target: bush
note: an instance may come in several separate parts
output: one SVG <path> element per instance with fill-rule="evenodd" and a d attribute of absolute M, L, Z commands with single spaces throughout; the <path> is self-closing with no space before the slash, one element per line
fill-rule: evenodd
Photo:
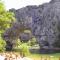
<path fill-rule="evenodd" d="M 20 52 L 20 47 L 18 47 L 22 44 L 19 38 L 16 42 L 16 44 L 14 48 L 13 46 L 13 51 L 18 52 Z"/>
<path fill-rule="evenodd" d="M 6 50 L 6 49 L 5 46 L 6 48 L 6 43 L 1 37 L 0 40 L 0 52 L 2 52 Z"/>
<path fill-rule="evenodd" d="M 34 36 L 30 41 L 29 39 L 28 45 L 31 46 L 38 44 L 37 43 L 36 38 Z"/>
<path fill-rule="evenodd" d="M 16 44 L 16 48 L 15 46 L 14 51 L 19 52 L 23 55 L 26 56 L 30 54 L 29 49 L 29 45 L 28 47 L 27 43 L 20 42 L 20 40 L 18 39 Z"/>
<path fill-rule="evenodd" d="M 29 55 L 30 51 L 29 53 L 29 46 L 28 48 L 27 43 L 23 43 L 19 46 L 20 48 L 20 52 L 25 56 Z"/>

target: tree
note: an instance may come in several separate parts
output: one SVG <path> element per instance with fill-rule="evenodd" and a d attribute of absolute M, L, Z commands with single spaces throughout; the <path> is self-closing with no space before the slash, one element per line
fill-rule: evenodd
<path fill-rule="evenodd" d="M 11 27 L 12 26 L 12 22 L 15 20 L 14 15 L 14 13 L 7 11 L 6 10 L 3 2 L 0 0 L 0 51 L 1 51 L 5 50 L 6 42 L 3 40 L 2 35 L 5 31 L 6 29 Z"/>
<path fill-rule="evenodd" d="M 5 30 L 11 26 L 11 22 L 13 22 L 15 20 L 14 15 L 12 12 L 6 11 L 5 7 L 2 1 L 0 0 L 0 34 L 4 32 Z"/>

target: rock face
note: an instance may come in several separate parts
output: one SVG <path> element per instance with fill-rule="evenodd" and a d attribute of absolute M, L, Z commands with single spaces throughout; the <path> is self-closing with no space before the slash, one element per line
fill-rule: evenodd
<path fill-rule="evenodd" d="M 46 48 L 47 46 L 48 50 L 50 48 L 56 47 L 60 47 L 59 43 L 58 45 L 59 41 L 60 31 L 60 25 L 59 27 L 60 23 L 60 0 L 53 0 L 48 3 L 42 4 L 44 5 L 34 6 L 28 6 L 17 10 L 13 9 L 10 9 L 11 12 L 12 10 L 15 14 L 15 18 L 16 17 L 18 22 L 20 22 L 24 23 L 25 28 L 30 29 L 31 29 L 32 33 L 37 39 L 38 43 L 39 43 L 41 48 Z"/>

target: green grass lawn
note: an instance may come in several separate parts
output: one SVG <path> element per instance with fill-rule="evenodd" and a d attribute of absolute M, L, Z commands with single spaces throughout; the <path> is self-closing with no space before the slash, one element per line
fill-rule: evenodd
<path fill-rule="evenodd" d="M 52 60 L 59 60 L 60 56 L 60 53 L 56 53 L 52 54 L 32 54 L 29 56 L 28 57 L 32 58 L 34 60 L 45 60 L 43 59 Z"/>

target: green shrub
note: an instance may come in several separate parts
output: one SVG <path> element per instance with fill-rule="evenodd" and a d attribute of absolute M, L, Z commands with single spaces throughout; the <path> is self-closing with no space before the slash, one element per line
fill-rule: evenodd
<path fill-rule="evenodd" d="M 29 39 L 28 45 L 31 46 L 38 44 L 37 43 L 36 38 L 34 36 L 30 41 Z"/>
<path fill-rule="evenodd" d="M 20 42 L 19 38 L 16 43 L 16 47 L 13 49 L 17 52 L 19 52 L 23 55 L 26 56 L 30 54 L 29 49 L 29 45 L 28 47 L 27 43 Z"/>
<path fill-rule="evenodd" d="M 29 46 L 28 48 L 27 43 L 24 43 L 20 45 L 20 50 L 23 55 L 26 56 L 30 54 L 29 50 Z"/>
<path fill-rule="evenodd" d="M 1 37 L 0 40 L 0 52 L 2 52 L 6 50 L 6 49 L 5 46 L 6 48 L 6 43 Z"/>
<path fill-rule="evenodd" d="M 22 44 L 19 38 L 16 42 L 16 44 L 14 48 L 13 46 L 13 51 L 18 52 L 20 52 L 20 47 L 18 47 Z"/>

